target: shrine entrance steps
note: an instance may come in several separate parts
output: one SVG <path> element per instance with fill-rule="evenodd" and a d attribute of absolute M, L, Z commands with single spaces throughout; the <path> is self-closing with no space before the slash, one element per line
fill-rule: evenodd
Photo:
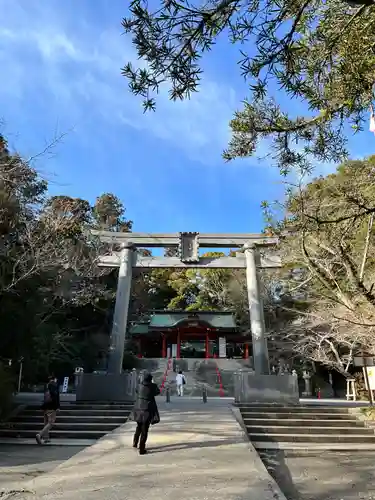
<path fill-rule="evenodd" d="M 132 404 L 116 403 L 111 404 L 97 402 L 93 403 L 68 403 L 62 405 L 55 424 L 50 434 L 51 440 L 50 445 L 87 446 L 93 443 L 126 422 L 133 406 Z M 43 415 L 39 404 L 21 407 L 19 412 L 8 421 L 0 425 L 0 444 L 29 444 L 36 445 L 35 434 L 43 428 Z"/>
<path fill-rule="evenodd" d="M 205 404 L 199 401 L 179 399 L 168 404 L 160 402 L 159 407 L 161 422 L 151 428 L 147 444 L 148 454 L 142 457 L 132 446 L 135 424 L 130 422 L 88 447 L 54 470 L 21 486 L 28 492 L 14 496 L 14 500 L 33 500 L 37 499 L 52 500 L 89 500 L 120 499 L 143 500 L 150 497 L 154 500 L 204 500 L 237 500 L 241 499 L 262 500 L 286 500 L 280 490 L 269 475 L 254 449 L 248 442 L 228 402 L 220 400 L 212 401 Z"/>
<path fill-rule="evenodd" d="M 252 443 L 263 457 L 268 450 L 301 450 L 305 451 L 330 450 L 348 451 L 353 450 L 375 450 L 375 434 L 373 429 L 368 428 L 351 413 L 348 407 L 309 405 L 282 406 L 267 404 L 240 404 L 239 406 L 244 425 Z"/>
<path fill-rule="evenodd" d="M 177 371 L 182 370 L 186 377 L 187 384 L 184 387 L 184 395 L 192 397 L 201 397 L 204 389 L 209 397 L 218 397 L 222 396 L 229 397 L 234 397 L 234 373 L 240 370 L 251 370 L 250 365 L 250 360 L 240 359 L 212 359 L 182 358 L 177 360 L 155 359 L 142 359 L 142 368 L 148 370 L 153 374 L 155 382 L 163 388 L 169 387 L 172 394 L 176 394 L 176 384 L 175 382 Z"/>

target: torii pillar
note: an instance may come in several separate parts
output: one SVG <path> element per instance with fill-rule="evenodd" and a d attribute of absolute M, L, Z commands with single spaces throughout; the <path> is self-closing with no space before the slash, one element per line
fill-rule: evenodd
<path fill-rule="evenodd" d="M 124 351 L 124 346 L 126 339 L 126 333 L 132 278 L 132 272 L 134 256 L 133 246 L 130 244 L 123 244 L 120 255 L 120 262 L 114 314 L 108 354 L 108 359 L 107 372 L 113 374 L 122 374 L 122 367 Z"/>
<path fill-rule="evenodd" d="M 263 306 L 257 266 L 259 259 L 257 249 L 255 244 L 245 243 L 244 250 L 246 261 L 246 272 L 247 288 L 249 311 L 252 337 L 253 360 L 255 373 L 259 375 L 265 375 L 270 373 L 268 350 L 266 337 Z"/>

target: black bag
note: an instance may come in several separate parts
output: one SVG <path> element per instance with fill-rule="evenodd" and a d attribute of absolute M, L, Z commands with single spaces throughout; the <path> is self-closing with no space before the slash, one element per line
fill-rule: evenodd
<path fill-rule="evenodd" d="M 52 402 L 52 397 L 48 386 L 46 386 L 44 390 L 43 402 L 41 406 L 41 409 L 44 410 L 49 409 L 50 406 Z"/>
<path fill-rule="evenodd" d="M 48 404 L 52 402 L 52 398 L 49 385 L 48 384 L 45 388 L 44 395 L 44 404 Z"/>
<path fill-rule="evenodd" d="M 156 405 L 155 411 L 154 409 L 153 415 L 151 419 L 151 425 L 154 425 L 160 423 L 160 417 L 157 406 Z"/>
<path fill-rule="evenodd" d="M 184 386 L 186 384 L 186 380 L 184 375 L 182 380 L 183 384 Z"/>
<path fill-rule="evenodd" d="M 154 425 L 160 423 L 160 419 L 159 412 L 155 412 L 151 420 L 151 425 Z"/>

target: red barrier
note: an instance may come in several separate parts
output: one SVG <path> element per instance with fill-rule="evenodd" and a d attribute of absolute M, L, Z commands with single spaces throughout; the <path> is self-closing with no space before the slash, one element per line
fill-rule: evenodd
<path fill-rule="evenodd" d="M 220 397 L 224 397 L 224 391 L 223 387 L 221 374 L 219 369 L 217 365 L 216 364 L 216 369 L 217 377 L 219 385 L 219 395 Z"/>
<path fill-rule="evenodd" d="M 164 388 L 166 380 L 167 380 L 168 374 L 169 371 L 171 367 L 172 360 L 171 357 L 168 361 L 166 370 L 165 370 L 162 383 L 160 389 L 161 393 Z"/>

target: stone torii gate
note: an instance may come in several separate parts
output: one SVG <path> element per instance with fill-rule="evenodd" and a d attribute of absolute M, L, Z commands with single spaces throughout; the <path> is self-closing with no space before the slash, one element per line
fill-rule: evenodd
<path fill-rule="evenodd" d="M 211 234 L 192 232 L 185 232 L 168 234 L 126 233 L 93 230 L 92 234 L 99 237 L 101 242 L 106 243 L 120 245 L 122 251 L 99 257 L 98 265 L 102 267 L 119 267 L 119 273 L 115 307 L 108 359 L 108 373 L 117 374 L 121 373 L 126 334 L 128 311 L 132 278 L 132 269 L 137 268 L 219 268 L 246 269 L 247 288 L 252 338 L 253 357 L 255 373 L 259 375 L 269 374 L 269 363 L 263 311 L 258 273 L 258 268 L 281 268 L 281 262 L 279 257 L 262 255 L 261 248 L 275 246 L 278 242 L 278 238 L 265 236 L 261 234 Z M 234 257 L 199 257 L 199 248 L 237 248 L 243 250 Z M 154 257 L 142 256 L 137 252 L 137 248 L 172 248 L 178 248 L 178 257 Z"/>

